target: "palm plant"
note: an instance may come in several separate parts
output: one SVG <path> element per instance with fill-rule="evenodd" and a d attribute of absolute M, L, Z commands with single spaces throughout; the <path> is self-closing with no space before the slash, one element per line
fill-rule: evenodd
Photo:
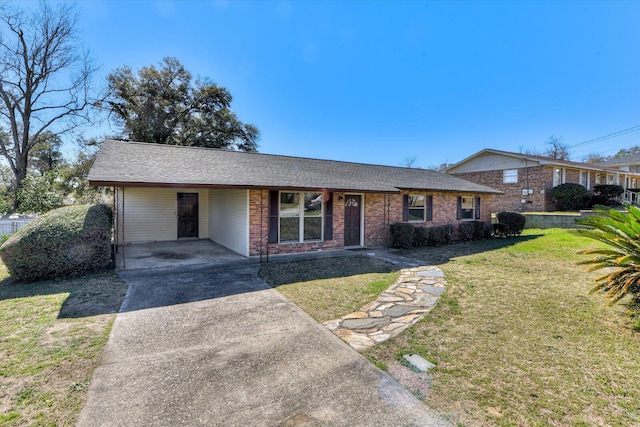
<path fill-rule="evenodd" d="M 599 206 L 594 208 L 595 215 L 580 219 L 576 221 L 579 225 L 592 227 L 588 229 L 578 229 L 578 233 L 606 244 L 607 248 L 588 249 L 578 253 L 588 255 L 595 255 L 593 258 L 577 263 L 590 266 L 587 271 L 606 269 L 606 273 L 594 280 L 598 283 L 589 292 L 604 292 L 608 300 L 607 305 L 614 304 L 627 295 L 633 295 L 636 299 L 640 298 L 640 208 L 627 204 L 624 211 Z"/>

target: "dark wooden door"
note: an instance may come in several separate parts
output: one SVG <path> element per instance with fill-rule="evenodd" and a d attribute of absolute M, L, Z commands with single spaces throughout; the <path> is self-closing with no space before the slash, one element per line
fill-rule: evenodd
<path fill-rule="evenodd" d="M 178 238 L 194 237 L 198 237 L 198 193 L 177 193 L 178 203 Z"/>
<path fill-rule="evenodd" d="M 344 236 L 344 245 L 349 246 L 360 245 L 361 231 L 361 195 L 345 195 Z"/>

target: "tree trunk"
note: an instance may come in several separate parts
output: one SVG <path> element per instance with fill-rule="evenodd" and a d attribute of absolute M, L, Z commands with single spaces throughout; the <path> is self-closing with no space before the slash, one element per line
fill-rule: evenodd
<path fill-rule="evenodd" d="M 27 172 L 27 154 L 21 153 L 16 155 L 16 164 L 14 189 L 16 196 L 18 191 L 22 186 L 22 181 L 26 178 Z M 14 211 L 19 209 L 20 202 L 18 197 L 14 197 Z"/>

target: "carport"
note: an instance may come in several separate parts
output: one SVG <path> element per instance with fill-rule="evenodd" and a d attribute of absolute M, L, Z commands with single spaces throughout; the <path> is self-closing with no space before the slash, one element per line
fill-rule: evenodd
<path fill-rule="evenodd" d="M 218 244 L 208 239 L 184 240 L 163 242 L 132 244 L 121 247 L 116 257 L 116 267 L 121 270 L 128 270 L 152 268 L 189 266 L 203 264 L 212 265 L 210 266 L 248 263 L 257 263 L 258 260 L 249 259 Z"/>

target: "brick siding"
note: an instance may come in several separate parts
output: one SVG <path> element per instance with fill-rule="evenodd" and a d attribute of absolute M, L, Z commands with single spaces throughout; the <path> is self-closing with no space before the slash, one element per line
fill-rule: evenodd
<path fill-rule="evenodd" d="M 452 174 L 457 177 L 488 186 L 505 193 L 501 195 L 494 195 L 492 204 L 494 212 L 507 211 L 527 211 L 531 212 L 542 211 L 555 211 L 556 207 L 551 198 L 551 192 L 553 185 L 554 166 L 535 166 L 531 167 L 518 169 L 518 182 L 504 184 L 503 179 L 503 170 L 498 170 Z M 565 183 L 573 183 L 580 184 L 580 169 L 565 168 Z M 589 171 L 589 182 L 592 189 L 595 184 L 595 179 L 596 172 Z M 522 193 L 524 189 L 533 189 L 533 194 L 524 196 Z M 531 202 L 522 204 L 522 199 Z"/>
<path fill-rule="evenodd" d="M 340 249 L 344 247 L 344 206 L 345 192 L 333 192 L 333 239 L 321 242 L 291 243 L 268 243 L 269 221 L 269 190 L 250 190 L 249 194 L 250 248 L 250 255 L 255 256 L 268 254 L 281 254 L 323 250 Z M 388 225 L 393 223 L 402 221 L 402 194 L 362 193 L 364 205 L 364 246 L 381 247 L 387 245 L 388 233 Z M 457 197 L 462 194 L 449 193 L 413 192 L 411 194 L 433 195 L 433 220 L 420 223 L 412 223 L 417 226 L 430 226 L 452 224 L 457 227 L 460 220 L 456 220 L 457 212 Z M 488 195 L 481 195 L 481 221 L 490 222 L 492 209 L 492 197 Z M 389 206 L 385 212 L 385 203 Z"/>

